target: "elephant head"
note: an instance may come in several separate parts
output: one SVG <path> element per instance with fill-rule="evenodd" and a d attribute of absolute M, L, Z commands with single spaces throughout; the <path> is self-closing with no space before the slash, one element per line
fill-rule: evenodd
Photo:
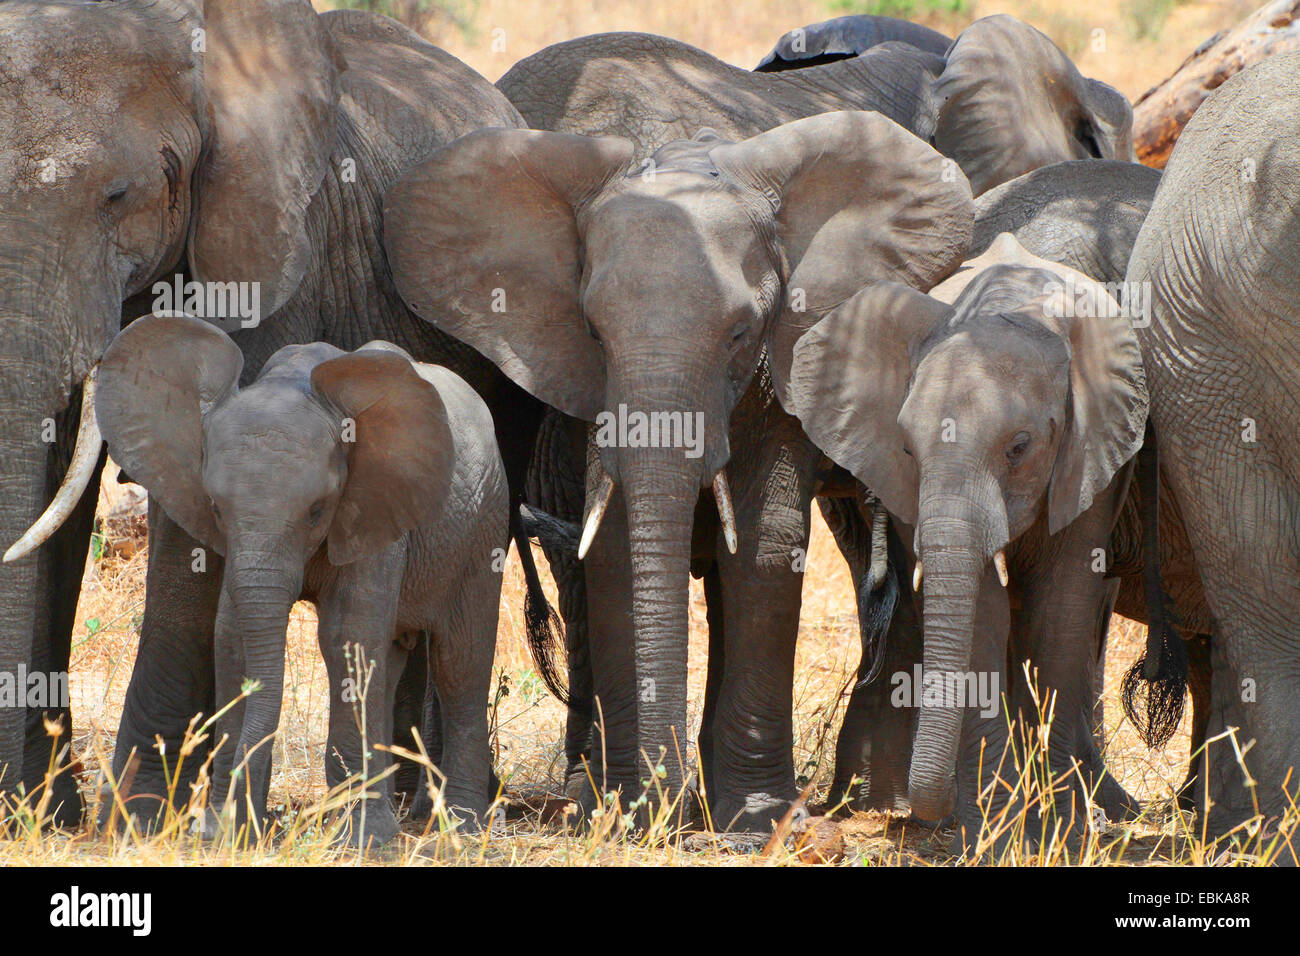
<path fill-rule="evenodd" d="M 97 463 L 100 443 L 87 393 L 73 463 L 52 501 L 46 486 L 59 480 L 46 426 L 74 400 L 120 325 L 124 302 L 185 262 L 193 279 L 259 283 L 262 314 L 272 313 L 292 294 L 303 275 L 309 248 L 303 220 L 335 142 L 339 75 L 344 67 L 307 0 L 111 0 L 99 3 L 14 1 L 0 4 L 0 231 L 0 318 L 5 330 L 0 359 L 6 371 L 2 393 L 0 541 L 9 549 L 0 572 L 0 670 L 30 658 L 32 637 L 45 631 L 40 558 L 31 554 L 74 509 Z M 21 768 L 21 710 L 0 714 L 0 765 Z"/>
<path fill-rule="evenodd" d="M 1071 60 L 1040 31 L 1010 15 L 995 15 L 979 19 L 960 34 L 946 55 L 946 64 L 934 87 L 938 113 L 933 143 L 940 152 L 956 161 L 967 175 L 975 195 L 1039 167 L 1072 159 L 1114 159 L 1137 162 L 1132 139 L 1132 107 L 1123 95 L 1107 84 L 1082 76 Z"/>
<path fill-rule="evenodd" d="M 669 143 L 642 163 L 633 163 L 633 146 L 625 140 L 522 130 L 483 130 L 439 150 L 395 185 L 385 200 L 386 245 L 399 291 L 412 309 L 481 351 L 537 398 L 585 421 L 699 422 L 692 444 L 636 440 L 631 428 L 600 444 L 581 547 L 584 554 L 616 487 L 626 502 L 630 537 L 637 681 L 654 680 L 655 700 L 638 705 L 639 744 L 648 754 L 685 739 L 687 588 L 693 513 L 702 488 L 713 488 L 728 547 L 735 551 L 736 532 L 723 469 L 729 459 L 729 417 L 767 353 L 777 390 L 785 390 L 793 342 L 806 326 L 872 279 L 886 277 L 925 288 L 953 269 L 971 234 L 972 205 L 967 184 L 933 149 L 877 113 L 845 112 L 818 115 L 733 144 L 705 130 L 692 140 Z"/>
<path fill-rule="evenodd" d="M 350 354 L 323 343 L 284 347 L 272 356 L 255 382 L 240 390 L 241 353 L 227 335 L 208 322 L 186 316 L 156 315 L 137 319 L 114 340 L 101 360 L 97 400 L 99 421 L 114 458 L 155 497 L 170 517 L 201 543 L 226 557 L 216 641 L 241 646 L 247 677 L 260 680 L 264 687 L 248 701 L 233 760 L 238 761 L 277 727 L 283 686 L 284 638 L 291 607 L 301 593 L 305 566 L 323 545 L 332 565 L 344 565 L 386 549 L 411 529 L 432 525 L 443 511 L 454 465 L 451 434 L 442 400 L 406 354 L 386 343 L 372 343 Z M 261 807 L 267 781 L 254 772 L 251 782 Z"/>
<path fill-rule="evenodd" d="M 928 296 L 896 282 L 875 283 L 829 314 L 802 337 L 795 348 L 790 384 L 797 415 L 815 443 L 874 491 L 892 513 L 914 528 L 918 568 L 924 567 L 924 667 L 933 673 L 967 673 L 970 665 L 977 595 L 990 568 L 1007 584 L 1005 549 L 1041 520 L 1054 535 L 1087 509 L 1141 444 L 1148 401 L 1139 346 L 1131 325 L 1102 287 L 1067 268 L 1032 256 L 1005 234 Z M 912 809 L 923 818 L 939 819 L 956 756 L 962 719 L 961 709 L 925 707 L 921 712 L 910 784 Z"/>

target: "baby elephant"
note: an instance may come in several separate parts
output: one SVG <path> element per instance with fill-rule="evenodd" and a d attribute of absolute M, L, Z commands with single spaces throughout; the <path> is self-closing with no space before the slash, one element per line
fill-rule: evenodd
<path fill-rule="evenodd" d="M 429 630 L 430 666 L 442 712 L 444 801 L 472 825 L 483 818 L 488 805 L 489 751 L 486 718 L 501 582 L 499 558 L 508 542 L 508 489 L 488 409 L 466 382 L 445 368 L 420 364 L 389 343 L 372 342 L 349 354 L 325 343 L 284 346 L 269 359 L 254 382 L 241 389 L 242 352 L 222 331 L 198 318 L 154 315 L 137 320 L 118 336 L 102 359 L 96 411 L 112 455 L 190 535 L 226 559 L 215 627 L 217 706 L 236 699 L 246 678 L 262 686 L 220 720 L 212 808 L 232 797 L 240 820 L 265 815 L 271 764 L 271 739 L 278 727 L 283 689 L 286 626 L 293 601 L 306 598 L 317 606 L 319 643 L 329 674 L 331 693 L 326 775 L 331 788 L 355 773 L 380 774 L 391 759 L 374 745 L 393 740 L 393 699 L 407 653 L 398 635 Z M 359 804 L 348 822 L 349 843 L 379 843 L 395 837 L 398 827 L 390 799 Z"/>

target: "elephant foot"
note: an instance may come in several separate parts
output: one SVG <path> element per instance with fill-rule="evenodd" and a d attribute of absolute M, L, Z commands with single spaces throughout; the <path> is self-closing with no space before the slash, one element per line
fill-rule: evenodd
<path fill-rule="evenodd" d="M 371 850 L 384 845 L 396 838 L 400 831 L 395 812 L 387 799 L 359 801 L 346 815 L 335 841 L 336 846 L 362 850 Z"/>
<path fill-rule="evenodd" d="M 742 801 L 731 798 L 723 797 L 709 807 L 714 830 L 736 833 L 746 832 L 759 833 L 769 836 L 789 811 L 794 797 L 781 797 L 767 793 L 753 793 L 745 796 Z M 802 805 L 792 815 L 792 823 L 809 817 L 808 811 Z"/>
<path fill-rule="evenodd" d="M 1095 803 L 1101 807 L 1109 821 L 1133 821 L 1142 813 L 1143 805 L 1129 794 L 1108 772 L 1101 782 L 1094 797 Z"/>
<path fill-rule="evenodd" d="M 851 778 L 847 780 L 835 780 L 830 788 L 827 799 L 828 813 L 836 817 L 843 817 L 855 812 L 865 812 L 876 811 L 892 813 L 905 813 L 910 811 L 910 804 L 907 798 L 906 788 L 896 791 L 884 791 L 874 790 L 859 778 Z"/>

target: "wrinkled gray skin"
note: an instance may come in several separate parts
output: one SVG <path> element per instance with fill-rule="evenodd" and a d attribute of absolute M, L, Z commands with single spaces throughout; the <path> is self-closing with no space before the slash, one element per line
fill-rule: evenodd
<path fill-rule="evenodd" d="M 907 128 L 961 165 L 975 195 L 1035 168 L 1068 159 L 1097 158 L 1134 160 L 1131 106 L 1121 94 L 1105 84 L 1081 76 L 1070 60 L 1043 33 L 1012 17 L 999 14 L 976 21 L 960 35 L 944 57 L 898 42 L 877 44 L 858 57 L 775 74 L 747 73 L 680 41 L 639 33 L 598 34 L 556 44 L 518 62 L 497 83 L 533 128 L 598 135 L 623 135 L 642 146 L 638 159 L 671 139 L 689 137 L 704 125 L 739 139 L 803 116 L 835 109 L 876 109 Z"/>
<path fill-rule="evenodd" d="M 1109 284 L 1122 282 L 1130 253 L 1160 179 L 1159 172 L 1134 163 L 1114 161 L 1067 161 L 1027 173 L 978 197 L 971 255 L 982 254 L 999 234 L 1010 233 L 1032 254 L 1064 265 Z M 843 800 L 856 809 L 907 810 L 907 782 L 915 725 L 915 712 L 890 706 L 888 680 L 854 687 L 836 745 L 836 768 L 831 793 L 832 804 Z M 1111 546 L 1113 574 L 1122 578 L 1111 585 L 1121 596 L 1117 609 L 1124 615 L 1145 622 L 1148 616 L 1142 587 L 1141 524 L 1137 487 L 1134 481 Z M 818 498 L 823 513 L 856 580 L 861 582 L 870 562 L 871 522 L 858 497 Z M 908 671 L 921 657 L 920 610 L 909 601 L 911 566 L 899 571 L 900 601 L 885 642 L 884 675 Z M 1162 500 L 1161 523 L 1162 571 L 1181 617 L 1189 606 L 1187 591 L 1200 586 L 1177 544 L 1179 533 L 1172 510 Z M 1107 776 L 1098 797 L 1111 819 L 1130 814 L 1136 804 Z M 1107 615 L 1103 615 L 1096 667 L 1099 688 L 1103 659 Z"/>
<path fill-rule="evenodd" d="M 868 288 L 818 322 L 796 345 L 791 377 L 796 413 L 815 443 L 874 491 L 899 521 L 922 564 L 925 674 L 995 674 L 997 693 L 1006 694 L 1014 716 L 1037 723 L 1031 696 L 1007 660 L 1033 660 L 1039 691 L 1057 695 L 1049 758 L 1053 772 L 1068 780 L 1073 760 L 1083 763 L 1082 781 L 1072 781 L 1058 797 L 1065 821 L 1082 815 L 1084 798 L 1106 773 L 1092 742 L 1093 660 L 1097 621 L 1111 588 L 1103 573 L 1094 571 L 1095 549 L 1105 549 L 1128 486 L 1128 461 L 1140 445 L 1147 400 L 1137 339 L 1124 318 L 1061 315 L 1060 290 L 1071 270 L 1032 256 L 1006 234 L 928 296 L 887 282 Z M 982 822 L 978 794 L 988 785 L 1007 738 L 1006 717 L 948 703 L 920 708 L 909 774 L 908 799 L 918 817 L 936 822 L 952 809 L 950 782 L 955 769 L 958 849 L 968 849 Z M 993 557 L 1003 552 L 1010 584 L 1001 586 Z M 999 789 L 991 800 L 995 809 L 1006 797 Z"/>
<path fill-rule="evenodd" d="M 1295 521 L 1300 511 L 1300 462 L 1295 439 L 1295 396 L 1300 369 L 1295 304 L 1299 283 L 1295 185 L 1299 166 L 1293 105 L 1300 90 L 1300 55 L 1278 54 L 1228 80 L 1199 109 L 1179 138 L 1131 258 L 1127 280 L 1152 283 L 1153 324 L 1141 332 L 1150 381 L 1162 470 L 1186 528 L 1213 627 L 1209 738 L 1235 727 L 1239 746 L 1255 743 L 1243 758 L 1252 788 L 1226 740 L 1211 745 L 1208 765 L 1209 833 L 1220 834 L 1256 813 L 1275 819 L 1296 796 L 1300 754 L 1300 648 L 1294 623 L 1300 600 Z M 1253 423 L 1255 443 L 1243 431 Z"/>
<path fill-rule="evenodd" d="M 645 141 L 543 132 L 481 131 L 444 148 L 398 183 L 386 198 L 387 248 L 399 289 L 417 312 L 442 306 L 441 327 L 473 344 L 534 395 L 582 424 L 617 410 L 701 414 L 704 437 L 698 458 L 679 447 L 586 444 L 586 426 L 552 422 L 542 437 L 585 464 L 538 490 L 561 494 L 583 488 L 589 512 L 606 477 L 615 489 L 582 567 L 589 602 L 590 678 L 580 673 L 570 686 L 594 690 L 603 737 L 590 746 L 591 774 L 601 790 L 618 788 L 635 799 L 649 773 L 641 753 L 665 767 L 664 790 L 679 791 L 686 752 L 687 580 L 690 572 L 704 576 L 710 616 L 710 677 L 699 749 L 715 826 L 767 831 L 796 795 L 791 751 L 793 659 L 810 509 L 821 456 L 782 406 L 791 345 L 808 323 L 873 278 L 889 276 L 925 289 L 956 266 L 969 237 L 972 203 L 963 177 L 943 175 L 945 160 L 881 114 L 853 111 L 817 115 L 732 144 L 709 132 L 653 150 Z M 735 509 L 736 552 L 722 543 L 715 477 L 724 474 Z M 581 497 L 576 514 L 560 515 L 582 525 Z"/>
<path fill-rule="evenodd" d="M 903 19 L 874 15 L 850 15 L 835 18 L 793 30 L 784 35 L 756 67 L 754 72 L 776 72 L 807 67 L 856 56 L 882 43 L 900 41 L 938 56 L 944 56 L 953 42 L 950 38 L 929 28 Z"/>
<path fill-rule="evenodd" d="M 508 492 L 489 411 L 471 387 L 444 367 L 417 364 L 393 345 L 376 341 L 350 354 L 324 343 L 283 347 L 268 361 L 255 381 L 240 389 L 241 353 L 225 334 L 198 318 L 149 316 L 120 333 L 102 359 L 97 407 L 109 450 L 181 526 L 225 559 L 215 636 L 217 702 L 223 706 L 239 696 L 244 679 L 258 680 L 262 687 L 219 719 L 215 733 L 230 743 L 217 751 L 208 830 L 215 836 L 218 810 L 232 800 L 236 824 L 265 818 L 273 746 L 284 688 L 285 632 L 293 602 L 303 598 L 317 605 L 320 643 L 331 687 L 326 779 L 332 788 L 355 774 L 380 775 L 392 758 L 374 746 L 392 741 L 394 700 L 408 651 L 400 635 L 429 630 L 431 668 L 441 708 L 445 804 L 475 824 L 486 814 L 489 756 L 485 705 L 489 692 L 501 583 L 492 554 L 508 544 Z M 398 833 L 390 799 L 355 804 L 346 832 L 349 843 L 386 842 Z M 363 689 L 366 736 L 360 735 Z M 233 788 L 231 770 L 244 768 Z"/>
<path fill-rule="evenodd" d="M 763 61 L 757 70 L 791 70 L 817 66 L 846 56 L 866 54 L 880 44 L 898 40 L 939 56 L 945 60 L 933 90 L 937 114 L 932 145 L 961 164 L 976 195 L 1035 168 L 1071 158 L 1101 158 L 1134 161 L 1131 108 L 1123 96 L 1106 84 L 1081 76 L 1070 60 L 1043 33 L 1008 15 L 994 15 L 974 22 L 952 43 L 926 28 L 903 21 L 865 15 L 845 17 L 791 31 Z M 794 38 L 804 33 L 803 52 L 793 49 Z"/>
<path fill-rule="evenodd" d="M 0 546 L 9 547 L 43 510 L 62 476 L 78 418 L 81 382 L 124 320 L 151 311 L 153 282 L 183 270 L 189 279 L 259 281 L 263 319 L 259 327 L 235 333 L 250 381 L 273 352 L 285 344 L 323 340 L 348 350 L 380 337 L 456 371 L 485 395 L 506 430 L 527 424 L 535 404 L 472 350 L 411 315 L 394 291 L 380 244 L 379 195 L 400 170 L 435 147 L 481 125 L 519 126 L 517 111 L 473 71 L 390 20 L 352 11 L 317 16 L 304 0 L 211 0 L 206 6 L 197 0 L 123 0 L 99 3 L 2 3 L 0 9 L 0 236 L 0 320 L 6 329 L 0 362 L 8 369 L 1 390 Z M 212 631 L 220 591 L 221 561 L 210 555 L 205 576 L 190 571 L 197 543 L 153 508 L 145 617 L 138 659 L 126 700 L 113 766 L 120 781 L 132 750 L 140 757 L 130 808 L 148 816 L 165 792 L 155 735 L 174 753 L 193 714 L 213 712 Z M 67 670 L 69 640 L 95 497 L 88 493 L 56 539 L 16 563 L 0 566 L 0 669 Z M 38 786 L 51 752 L 39 711 L 0 709 L 0 765 L 6 765 L 3 787 Z M 67 773 L 58 778 L 55 820 L 73 824 L 81 814 L 74 783 Z M 526 463 L 526 442 L 499 435 L 508 472 Z M 41 422 L 54 416 L 61 432 L 53 448 L 41 441 Z M 192 52 L 194 29 L 205 27 L 205 54 Z"/>

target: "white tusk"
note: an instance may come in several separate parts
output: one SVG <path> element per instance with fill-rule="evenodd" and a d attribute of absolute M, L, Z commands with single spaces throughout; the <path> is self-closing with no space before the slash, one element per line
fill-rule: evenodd
<path fill-rule="evenodd" d="M 1001 584 L 1005 589 L 1009 583 L 1009 577 L 1005 555 L 1003 551 L 999 549 L 994 556 L 993 560 Z"/>
<path fill-rule="evenodd" d="M 726 545 L 730 554 L 736 554 L 738 543 L 733 505 L 724 471 L 719 469 L 712 483 L 712 489 L 722 528 Z"/>
<path fill-rule="evenodd" d="M 78 504 L 95 470 L 102 444 L 102 437 L 98 427 L 95 412 L 95 384 L 96 366 L 84 379 L 81 411 L 77 437 L 69 467 L 55 496 L 43 513 L 21 538 L 4 553 L 3 563 L 11 563 L 29 554 L 50 538 L 67 519 Z"/>
<path fill-rule="evenodd" d="M 919 558 L 915 564 L 912 587 L 914 592 L 920 592 L 923 576 L 923 566 L 922 562 Z"/>
<path fill-rule="evenodd" d="M 614 480 L 606 473 L 602 473 L 600 483 L 595 493 L 593 504 L 586 518 L 577 553 L 579 560 L 583 560 L 598 530 L 614 490 Z"/>

